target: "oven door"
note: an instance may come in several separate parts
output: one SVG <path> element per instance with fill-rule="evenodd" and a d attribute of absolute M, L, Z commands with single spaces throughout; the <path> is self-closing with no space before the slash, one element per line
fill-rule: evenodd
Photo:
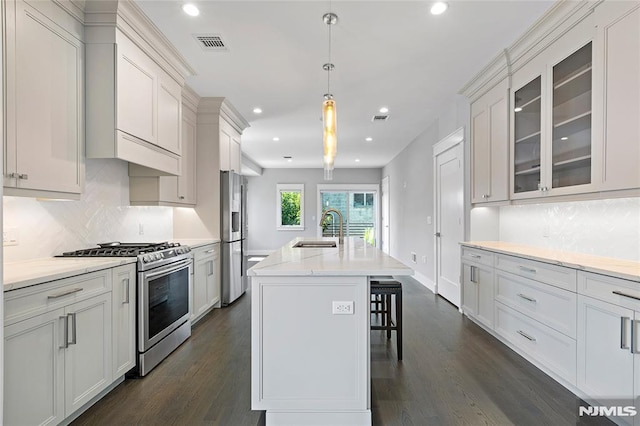
<path fill-rule="evenodd" d="M 139 273 L 138 296 L 138 344 L 139 352 L 145 352 L 189 319 L 189 290 L 191 285 L 192 269 L 192 259 L 190 258 Z"/>

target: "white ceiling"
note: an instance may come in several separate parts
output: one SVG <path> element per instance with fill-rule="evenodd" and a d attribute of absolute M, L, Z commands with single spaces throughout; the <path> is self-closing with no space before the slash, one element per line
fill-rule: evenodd
<path fill-rule="evenodd" d="M 338 121 L 338 153 L 335 166 L 341 168 L 384 166 L 431 124 L 464 84 L 504 48 L 510 45 L 554 3 L 545 0 L 450 1 L 448 11 L 439 16 L 430 15 L 428 1 L 349 1 L 333 0 L 331 9 L 340 19 L 332 28 L 332 61 L 336 68 L 331 75 L 331 90 L 337 103 Z M 200 10 L 199 17 L 189 17 L 180 10 L 184 1 L 164 0 L 136 0 L 142 9 L 174 45 L 198 73 L 186 81 L 200 96 L 226 97 L 251 125 L 242 136 L 242 151 L 262 167 L 322 167 L 322 139 L 321 104 L 327 89 L 327 74 L 321 66 L 328 61 L 328 26 L 323 23 L 322 16 L 329 11 L 329 1 L 242 1 L 193 0 Z M 227 52 L 206 52 L 199 46 L 192 34 L 220 34 L 228 47 Z M 373 124 L 372 118 L 383 105 L 389 108 L 389 120 Z M 261 116 L 252 112 L 255 106 L 263 109 Z M 293 162 L 287 162 L 282 156 L 293 156 Z M 373 137 L 373 142 L 366 142 L 365 137 Z"/>

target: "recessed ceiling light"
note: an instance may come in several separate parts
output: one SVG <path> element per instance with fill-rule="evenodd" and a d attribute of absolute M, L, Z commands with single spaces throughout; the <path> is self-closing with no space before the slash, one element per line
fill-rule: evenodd
<path fill-rule="evenodd" d="M 191 3 L 187 3 L 182 6 L 183 11 L 190 16 L 194 17 L 199 15 L 199 10 L 196 5 L 195 5 Z"/>
<path fill-rule="evenodd" d="M 515 109 L 514 107 L 514 112 L 521 112 L 522 110 L 522 108 L 520 107 L 516 107 Z"/>
<path fill-rule="evenodd" d="M 360 159 L 356 158 L 355 161 L 356 162 L 360 162 Z"/>
<path fill-rule="evenodd" d="M 561 141 L 562 139 L 564 141 L 570 139 L 567 137 L 561 137 Z"/>
<path fill-rule="evenodd" d="M 430 10 L 430 12 L 434 15 L 439 15 L 445 12 L 448 8 L 448 4 L 445 2 L 435 2 L 432 6 Z"/>
<path fill-rule="evenodd" d="M 263 112 L 261 108 L 257 107 L 253 109 L 253 112 L 256 114 L 261 114 Z"/>
<path fill-rule="evenodd" d="M 373 141 L 373 138 L 371 137 L 367 137 L 366 136 L 365 141 L 369 142 Z"/>
<path fill-rule="evenodd" d="M 379 110 L 380 113 L 386 113 L 390 110 L 386 107 L 381 107 Z"/>
<path fill-rule="evenodd" d="M 280 141 L 280 138 L 278 137 L 273 137 L 273 141 L 278 142 L 276 141 Z"/>

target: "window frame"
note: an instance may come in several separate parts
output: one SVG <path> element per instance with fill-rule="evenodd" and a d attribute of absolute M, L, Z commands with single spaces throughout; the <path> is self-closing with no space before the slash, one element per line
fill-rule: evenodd
<path fill-rule="evenodd" d="M 304 217 L 305 212 L 304 207 L 304 184 L 276 184 L 276 229 L 285 231 L 288 230 L 305 230 Z M 300 192 L 300 225 L 282 225 L 282 192 Z"/>

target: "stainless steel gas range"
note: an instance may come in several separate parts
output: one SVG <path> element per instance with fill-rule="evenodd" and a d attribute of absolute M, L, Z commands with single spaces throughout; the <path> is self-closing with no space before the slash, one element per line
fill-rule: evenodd
<path fill-rule="evenodd" d="M 189 292 L 192 276 L 192 258 L 189 247 L 173 243 L 127 243 L 114 242 L 101 244 L 96 248 L 63 253 L 62 257 L 137 257 L 137 369 L 136 374 L 143 377 L 190 336 L 191 332 L 189 305 Z"/>

